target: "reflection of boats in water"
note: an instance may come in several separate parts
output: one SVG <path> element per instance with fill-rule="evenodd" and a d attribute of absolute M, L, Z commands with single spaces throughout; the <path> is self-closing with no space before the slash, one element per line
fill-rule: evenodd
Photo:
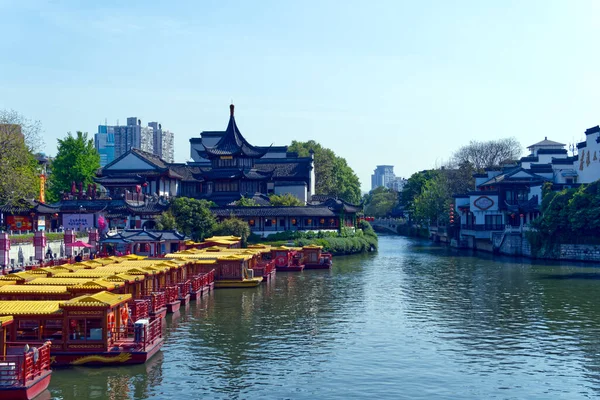
<path fill-rule="evenodd" d="M 151 398 L 152 396 L 150 392 L 152 388 L 161 384 L 163 380 L 163 367 L 164 357 L 163 352 L 159 352 L 144 364 L 131 365 L 126 368 L 116 366 L 112 367 L 95 368 L 75 367 L 67 369 L 61 369 L 54 372 L 53 383 L 50 387 L 53 397 L 65 400 L 133 398 Z"/>

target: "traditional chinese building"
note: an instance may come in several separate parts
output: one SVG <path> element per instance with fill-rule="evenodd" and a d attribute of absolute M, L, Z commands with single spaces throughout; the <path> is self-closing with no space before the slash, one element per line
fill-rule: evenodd
<path fill-rule="evenodd" d="M 134 148 L 100 170 L 95 181 L 108 189 L 111 196 L 134 194 L 163 197 L 182 196 L 206 199 L 222 206 L 236 201 L 243 196 L 250 197 L 265 195 L 290 193 L 306 203 L 314 193 L 314 157 L 298 157 L 296 153 L 287 152 L 287 146 L 273 146 L 263 147 L 251 145 L 241 133 L 236 123 L 233 104 L 231 105 L 229 122 L 225 131 L 203 131 L 200 138 L 190 139 L 192 161 L 185 163 L 168 163 L 156 156 Z"/>

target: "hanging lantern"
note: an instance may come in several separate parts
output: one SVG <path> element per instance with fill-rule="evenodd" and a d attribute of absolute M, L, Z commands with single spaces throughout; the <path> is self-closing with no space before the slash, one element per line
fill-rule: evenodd
<path fill-rule="evenodd" d="M 147 181 L 146 183 L 145 181 L 142 186 L 145 187 L 149 186 L 148 185 Z"/>
<path fill-rule="evenodd" d="M 292 217 L 291 222 L 294 226 L 296 224 L 296 220 L 297 219 L 293 218 Z"/>
<path fill-rule="evenodd" d="M 515 214 L 513 214 L 515 213 L 511 214 L 511 218 L 515 219 L 513 218 L 515 218 Z"/>
<path fill-rule="evenodd" d="M 520 214 L 520 217 L 523 218 L 524 216 L 524 214 Z"/>
<path fill-rule="evenodd" d="M 324 224 L 325 223 L 325 219 L 323 218 L 320 219 L 320 224 Z"/>
<path fill-rule="evenodd" d="M 252 220 L 249 220 L 249 224 L 252 226 L 256 225 L 255 224 L 255 220 L 254 219 L 250 219 Z"/>
<path fill-rule="evenodd" d="M 310 224 L 308 225 L 312 224 L 312 219 L 308 219 L 307 222 L 307 224 Z"/>

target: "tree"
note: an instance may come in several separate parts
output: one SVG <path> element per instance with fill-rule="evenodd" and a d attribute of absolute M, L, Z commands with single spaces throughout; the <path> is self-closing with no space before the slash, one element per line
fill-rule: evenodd
<path fill-rule="evenodd" d="M 216 224 L 213 234 L 218 235 L 231 235 L 241 237 L 242 245 L 245 246 L 248 238 L 251 232 L 248 223 L 232 215 L 228 218 Z"/>
<path fill-rule="evenodd" d="M 303 206 L 304 204 L 300 199 L 289 193 L 279 195 L 275 194 L 269 195 L 269 199 L 272 206 Z"/>
<path fill-rule="evenodd" d="M 174 216 L 171 211 L 167 211 L 163 213 L 162 213 L 156 221 L 157 229 L 162 230 L 173 230 L 177 228 L 177 221 L 176 221 Z"/>
<path fill-rule="evenodd" d="M 447 224 L 449 220 L 447 211 L 449 208 L 451 194 L 448 191 L 448 184 L 446 175 L 439 173 L 436 177 L 425 182 L 421 192 L 414 200 L 413 215 L 414 219 L 420 222 L 438 226 Z"/>
<path fill-rule="evenodd" d="M 245 207 L 251 207 L 260 206 L 253 198 L 249 198 L 242 196 L 235 204 L 236 206 Z"/>
<path fill-rule="evenodd" d="M 337 156 L 331 149 L 325 148 L 313 140 L 305 142 L 293 141 L 287 150 L 293 152 L 297 152 L 299 156 L 304 157 L 310 156 L 310 152 L 314 151 L 315 177 L 315 190 L 316 194 L 329 195 L 339 197 L 349 202 L 356 203 L 360 202 L 360 183 L 358 178 L 352 169 L 348 165 L 345 159 Z"/>
<path fill-rule="evenodd" d="M 30 199 L 38 197 L 40 186 L 38 164 L 32 153 L 41 146 L 40 132 L 41 126 L 38 121 L 32 122 L 15 111 L 0 110 L 0 204 L 13 204 L 21 199 Z"/>
<path fill-rule="evenodd" d="M 215 228 L 216 220 L 214 215 L 210 209 L 211 202 L 189 198 L 179 197 L 172 202 L 170 210 L 174 217 L 179 231 L 192 237 L 194 241 L 202 240 L 206 237 L 210 236 Z"/>
<path fill-rule="evenodd" d="M 401 206 L 410 211 L 412 211 L 415 198 L 420 195 L 426 182 L 432 179 L 437 176 L 439 170 L 426 170 L 415 173 L 408 179 L 401 192 L 399 201 Z"/>
<path fill-rule="evenodd" d="M 57 200 L 61 198 L 61 192 L 68 192 L 71 188 L 72 182 L 83 183 L 83 187 L 93 183 L 93 178 L 96 172 L 100 167 L 100 157 L 94 146 L 92 139 L 88 139 L 88 134 L 78 131 L 75 137 L 69 132 L 64 139 L 58 139 L 58 150 L 56 158 L 51 163 L 52 172 L 49 182 L 49 190 L 52 199 Z"/>
<path fill-rule="evenodd" d="M 513 162 L 519 159 L 522 153 L 522 148 L 519 142 L 514 138 L 504 138 L 506 139 L 493 140 L 484 142 L 472 141 L 467 145 L 462 147 L 453 154 L 452 159 L 455 164 L 459 165 L 467 162 L 472 164 L 476 171 L 481 171 L 487 168 L 497 167 L 508 162 Z"/>
<path fill-rule="evenodd" d="M 378 217 L 384 217 L 390 215 L 393 209 L 398 203 L 398 193 L 394 190 L 383 187 L 378 187 L 369 193 L 365 198 L 366 205 L 364 211 L 366 215 Z"/>

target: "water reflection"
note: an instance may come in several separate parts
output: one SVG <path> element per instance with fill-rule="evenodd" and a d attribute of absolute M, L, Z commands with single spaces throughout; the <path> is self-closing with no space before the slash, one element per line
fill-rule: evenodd
<path fill-rule="evenodd" d="M 146 364 L 123 367 L 108 367 L 94 368 L 76 367 L 54 371 L 50 387 L 52 398 L 67 400 L 94 399 L 145 399 L 151 397 L 150 387 L 160 386 L 163 380 L 162 366 L 164 358 L 163 353 L 159 352 L 150 359 Z"/>
<path fill-rule="evenodd" d="M 214 399 L 263 398 L 325 399 L 330 398 L 411 398 L 525 398 L 529 399 L 597 397 L 600 387 L 600 269 L 589 265 L 553 263 L 459 252 L 429 242 L 395 237 L 381 237 L 379 254 L 335 258 L 332 271 L 305 271 L 301 273 L 278 273 L 275 280 L 256 289 L 219 290 L 166 319 L 166 343 L 160 355 L 145 366 L 105 369 L 74 369 L 56 372 L 50 387 L 56 399 L 103 398 L 210 398 Z"/>

